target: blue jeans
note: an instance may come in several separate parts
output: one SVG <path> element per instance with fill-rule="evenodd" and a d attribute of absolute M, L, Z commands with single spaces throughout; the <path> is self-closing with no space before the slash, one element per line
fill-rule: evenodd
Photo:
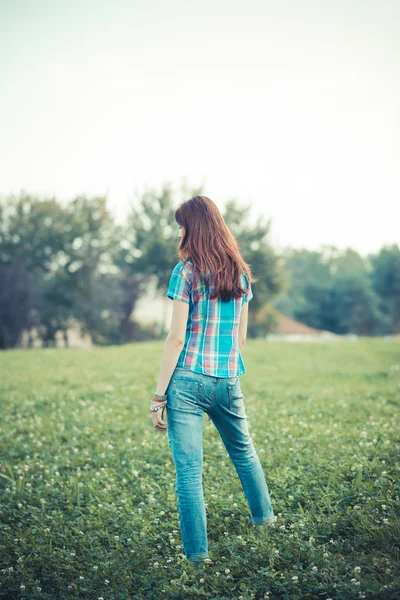
<path fill-rule="evenodd" d="M 175 491 L 177 498 L 181 535 L 186 558 L 198 563 L 208 557 L 208 547 L 205 506 L 202 479 L 203 455 L 202 437 L 203 413 L 207 412 L 219 432 L 238 475 L 250 510 L 253 525 L 261 525 L 269 521 L 274 514 L 264 473 L 249 432 L 239 377 L 221 378 L 197 373 L 181 367 L 176 367 L 173 373 L 166 392 L 167 396 L 166 409 L 168 444 L 171 451 L 176 473 Z"/>

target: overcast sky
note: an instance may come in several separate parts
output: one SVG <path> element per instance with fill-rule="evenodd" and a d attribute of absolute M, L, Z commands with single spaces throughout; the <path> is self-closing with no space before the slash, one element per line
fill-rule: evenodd
<path fill-rule="evenodd" d="M 136 192 L 148 186 L 158 189 L 167 180 L 178 189 L 184 177 L 191 187 L 204 183 L 204 192 L 222 208 L 230 197 L 252 205 L 252 214 L 272 218 L 272 240 L 278 247 L 291 246 L 315 249 L 324 244 L 353 248 L 364 254 L 378 250 L 382 245 L 400 242 L 400 1 L 371 0 L 204 0 L 197 2 L 166 0 L 0 0 L 0 195 L 25 191 L 66 200 L 80 194 L 107 194 L 112 211 L 121 219 Z"/>

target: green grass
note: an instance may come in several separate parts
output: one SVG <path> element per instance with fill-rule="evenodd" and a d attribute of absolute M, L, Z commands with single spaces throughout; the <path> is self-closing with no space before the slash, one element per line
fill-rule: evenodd
<path fill-rule="evenodd" d="M 184 559 L 174 487 L 175 475 L 166 433 L 154 429 L 148 410 L 159 372 L 162 342 L 83 350 L 66 349 L 16 350 L 0 354 L 1 385 L 0 466 L 0 598 L 90 599 L 123 600 L 130 598 L 206 598 L 337 599 L 368 598 L 391 599 L 400 597 L 400 503 L 399 474 L 400 344 L 384 339 L 365 339 L 355 342 L 347 340 L 331 343 L 284 343 L 248 340 L 243 355 L 247 372 L 241 379 L 250 431 L 265 472 L 278 524 L 275 528 L 254 528 L 239 480 L 214 425 L 204 417 L 204 480 L 210 555 L 217 565 L 193 565 Z"/>

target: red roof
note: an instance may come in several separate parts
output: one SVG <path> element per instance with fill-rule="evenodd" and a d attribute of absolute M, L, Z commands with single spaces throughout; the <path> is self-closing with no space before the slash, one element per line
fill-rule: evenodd
<path fill-rule="evenodd" d="M 313 328 L 292 318 L 282 314 L 277 311 L 276 316 L 278 321 L 278 325 L 274 333 L 291 334 L 295 334 L 299 333 L 317 334 L 322 332 L 322 330 Z"/>

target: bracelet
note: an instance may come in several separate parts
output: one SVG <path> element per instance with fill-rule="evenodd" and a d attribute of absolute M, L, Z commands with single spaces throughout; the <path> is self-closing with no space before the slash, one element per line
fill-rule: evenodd
<path fill-rule="evenodd" d="M 165 407 L 167 403 L 167 401 L 162 401 L 164 402 L 156 402 L 158 403 L 152 402 L 150 409 L 150 412 L 153 412 Z"/>
<path fill-rule="evenodd" d="M 167 403 L 167 395 L 160 395 L 156 393 L 154 393 L 152 399 L 151 405 L 150 408 L 150 412 L 152 412 L 156 411 L 160 409 L 164 409 Z"/>

